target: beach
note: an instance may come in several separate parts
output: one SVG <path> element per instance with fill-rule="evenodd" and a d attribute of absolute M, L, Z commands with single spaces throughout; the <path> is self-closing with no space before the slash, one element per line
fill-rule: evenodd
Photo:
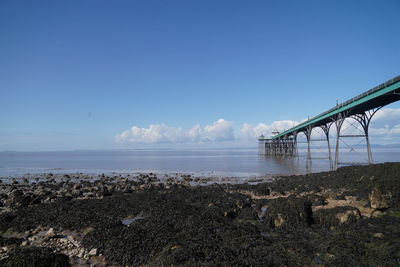
<path fill-rule="evenodd" d="M 195 178 L 190 175 L 180 175 L 161 178 L 152 173 L 133 176 L 123 176 L 55 175 L 51 173 L 36 179 L 21 178 L 1 183 L 0 187 L 1 209 L 0 219 L 1 245 L 0 257 L 2 266 L 151 266 L 175 265 L 196 266 L 202 265 L 311 266 L 365 265 L 370 266 L 398 266 L 400 262 L 400 188 L 399 179 L 400 163 L 386 163 L 377 165 L 341 167 L 336 171 L 293 176 L 276 177 L 267 181 L 260 179 L 250 180 L 245 183 L 232 183 L 220 176 L 217 184 L 210 178 Z"/>

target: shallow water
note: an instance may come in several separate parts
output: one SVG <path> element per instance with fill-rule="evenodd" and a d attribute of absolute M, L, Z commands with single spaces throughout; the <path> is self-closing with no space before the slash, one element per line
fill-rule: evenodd
<path fill-rule="evenodd" d="M 275 157 L 259 155 L 257 149 L 249 149 L 187 150 L 120 150 L 86 151 L 42 152 L 0 152 L 0 177 L 19 177 L 27 174 L 56 173 L 74 173 L 78 172 L 92 174 L 122 174 L 148 172 L 154 172 L 159 174 L 172 173 L 188 173 L 193 175 L 211 177 L 215 176 L 238 177 L 268 176 L 279 174 L 302 174 L 308 171 L 317 172 L 330 170 L 326 152 L 320 151 L 313 154 L 311 167 L 307 170 L 305 152 L 300 150 L 300 156 L 295 158 L 285 157 Z M 400 150 L 373 149 L 374 163 L 400 161 Z M 365 162 L 366 155 L 361 154 L 341 153 L 341 162 Z"/>

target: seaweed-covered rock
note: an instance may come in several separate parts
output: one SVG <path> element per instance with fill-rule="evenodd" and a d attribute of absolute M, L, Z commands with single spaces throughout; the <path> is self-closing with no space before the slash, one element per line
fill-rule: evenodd
<path fill-rule="evenodd" d="M 385 196 L 378 187 L 374 187 L 370 193 L 369 195 L 369 199 L 371 208 L 382 210 L 389 208 L 389 197 Z"/>
<path fill-rule="evenodd" d="M 69 267 L 70 265 L 68 256 L 58 253 L 54 253 L 49 250 L 44 248 L 34 247 L 18 247 L 10 252 L 9 256 L 0 262 L 2 266 L 9 267 Z"/>
<path fill-rule="evenodd" d="M 78 187 L 72 182 L 56 184 L 48 182 L 30 186 L 20 185 L 0 185 L 3 193 L 0 197 L 8 209 L 9 197 L 32 196 L 29 206 L 20 205 L 11 210 L 2 208 L 0 215 L 0 230 L 4 237 L 14 235 L 24 239 L 0 238 L 0 244 L 4 244 L 10 256 L 17 254 L 9 251 L 19 245 L 29 244 L 26 239 L 38 229 L 54 228 L 57 233 L 65 230 L 79 233 L 81 250 L 78 255 L 86 255 L 92 258 L 105 257 L 107 263 L 119 266 L 137 266 L 141 265 L 158 266 L 178 265 L 193 266 L 313 266 L 318 264 L 328 266 L 348 265 L 353 266 L 398 266 L 400 262 L 399 240 L 400 236 L 400 185 L 397 174 L 400 169 L 400 163 L 340 168 L 339 171 L 279 178 L 276 182 L 253 185 L 215 185 L 192 187 L 180 184 L 182 179 L 173 179 L 164 186 L 151 183 L 147 176 L 142 176 L 143 181 L 133 182 L 127 179 L 104 177 L 94 182 L 80 181 Z M 376 210 L 371 219 L 363 209 L 375 201 L 370 196 L 380 201 L 385 200 L 389 207 L 385 210 Z M 36 248 L 32 251 L 16 248 L 22 254 L 42 255 Z M 56 235 L 42 240 L 59 245 Z M 262 197 L 249 194 L 261 192 Z M 267 189 L 277 194 L 268 195 Z M 44 250 L 46 257 L 53 254 Z M 73 190 L 79 190 L 79 194 L 72 194 Z M 129 225 L 125 221 L 126 217 L 130 219 Z M 70 179 L 82 179 L 74 176 Z"/>
<path fill-rule="evenodd" d="M 321 209 L 314 212 L 314 219 L 315 223 L 324 227 L 337 226 L 343 224 L 348 224 L 357 222 L 361 217 L 360 211 L 356 207 L 345 206 L 343 207 L 337 207 L 329 209 Z"/>
<path fill-rule="evenodd" d="M 20 245 L 22 243 L 23 239 L 13 237 L 7 238 L 6 238 L 2 236 L 0 236 L 0 247 L 2 247 L 12 245 Z"/>
<path fill-rule="evenodd" d="M 264 214 L 265 220 L 272 228 L 284 226 L 289 227 L 294 227 L 299 225 L 303 225 L 308 226 L 314 223 L 312 211 L 312 203 L 306 198 L 298 198 L 294 196 L 290 196 L 286 198 L 281 198 L 272 200 L 268 205 L 266 209 Z"/>

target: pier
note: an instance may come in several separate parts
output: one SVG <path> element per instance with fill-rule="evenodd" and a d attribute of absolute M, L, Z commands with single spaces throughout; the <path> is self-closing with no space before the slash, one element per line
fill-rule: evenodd
<path fill-rule="evenodd" d="M 258 138 L 259 144 L 259 149 L 264 155 L 298 157 L 298 136 L 300 133 L 304 134 L 307 141 L 307 162 L 311 161 L 311 135 L 314 129 L 318 128 L 322 129 L 327 146 L 329 163 L 332 170 L 337 169 L 339 161 L 339 139 L 360 137 L 365 138 L 365 143 L 368 156 L 368 164 L 372 164 L 373 162 L 368 130 L 372 118 L 378 110 L 387 105 L 396 101 L 400 100 L 400 75 L 342 103 L 338 104 L 334 107 L 291 128 L 282 132 L 273 132 L 271 137 L 267 138 L 262 135 Z M 341 134 L 343 124 L 346 119 L 351 119 L 360 124 L 363 130 L 363 134 L 356 134 L 349 135 Z M 336 127 L 336 143 L 334 156 L 332 158 L 330 138 L 330 131 L 333 125 Z"/>

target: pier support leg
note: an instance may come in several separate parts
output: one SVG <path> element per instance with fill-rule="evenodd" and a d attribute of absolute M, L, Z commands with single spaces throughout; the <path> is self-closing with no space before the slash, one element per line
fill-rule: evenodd
<path fill-rule="evenodd" d="M 296 156 L 294 157 L 298 156 L 297 140 L 297 132 L 295 132 L 297 131 L 293 132 L 293 144 L 294 148 L 292 149 L 294 149 L 293 154 L 293 156 Z"/>
<path fill-rule="evenodd" d="M 341 113 L 339 113 L 336 118 L 335 123 L 337 131 L 336 147 L 335 156 L 335 160 L 334 169 L 336 170 L 338 167 L 339 149 L 339 145 L 340 133 L 341 128 L 346 117 L 345 114 Z"/>
<path fill-rule="evenodd" d="M 324 132 L 326 136 L 328 149 L 328 155 L 330 166 L 330 170 L 333 170 L 333 164 L 331 151 L 329 135 L 330 128 L 332 124 L 332 122 L 325 125 L 320 126 L 320 127 Z"/>
<path fill-rule="evenodd" d="M 364 131 L 365 135 L 367 148 L 368 158 L 368 162 L 369 164 L 373 164 L 373 161 L 371 149 L 369 140 L 369 136 L 368 131 L 370 122 L 373 116 L 378 110 L 382 108 L 383 107 L 378 107 L 365 112 L 361 114 L 357 114 L 352 116 L 352 118 L 358 121 L 362 127 Z"/>
<path fill-rule="evenodd" d="M 313 127 L 314 126 L 310 125 L 306 127 L 306 131 L 304 132 L 306 136 L 308 148 L 307 153 L 306 168 L 308 173 L 311 169 L 312 162 L 311 159 L 311 135 Z"/>
<path fill-rule="evenodd" d="M 263 139 L 262 141 L 259 141 L 258 146 L 258 154 L 261 155 L 265 155 L 266 153 L 266 143 Z"/>
<path fill-rule="evenodd" d="M 304 132 L 306 136 L 307 140 L 308 149 L 307 152 L 307 159 L 311 159 L 311 134 L 313 127 L 311 125 L 306 127 L 306 131 Z"/>

